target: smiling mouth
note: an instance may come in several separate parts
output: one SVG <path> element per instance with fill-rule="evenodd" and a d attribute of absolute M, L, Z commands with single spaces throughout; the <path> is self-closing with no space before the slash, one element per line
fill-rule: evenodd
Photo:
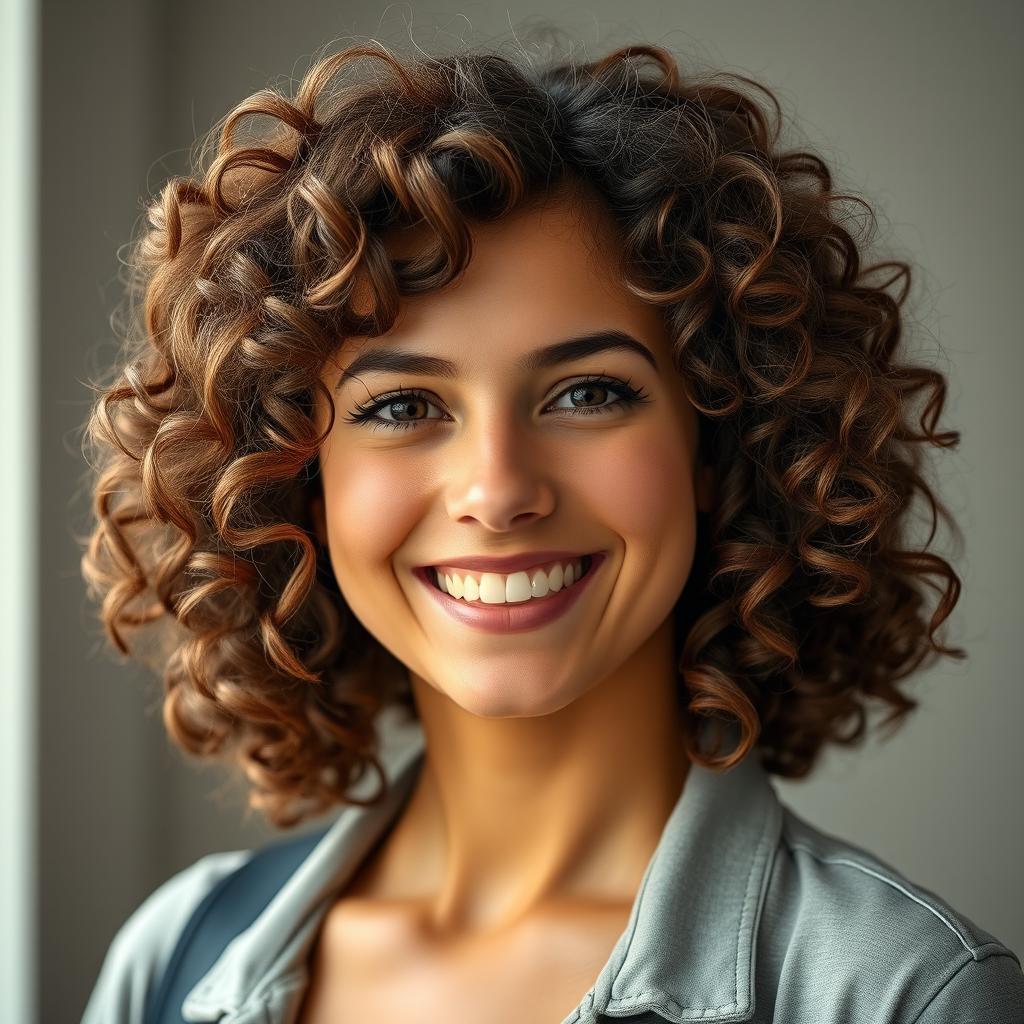
<path fill-rule="evenodd" d="M 445 590 L 439 584 L 437 571 L 434 566 L 415 571 L 424 577 L 431 586 L 451 599 L 460 601 L 469 605 L 484 605 L 488 607 L 499 607 L 503 604 L 512 605 L 518 605 L 541 602 L 556 596 L 567 588 L 563 587 L 556 591 L 550 591 L 543 597 L 530 597 L 526 601 L 489 603 L 476 600 L 467 601 L 463 598 L 459 598 Z M 581 573 L 570 586 L 574 586 L 588 575 L 594 564 L 595 558 L 593 553 L 581 556 Z"/>

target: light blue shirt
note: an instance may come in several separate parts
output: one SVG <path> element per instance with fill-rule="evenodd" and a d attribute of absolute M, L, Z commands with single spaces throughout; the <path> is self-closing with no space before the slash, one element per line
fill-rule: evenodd
<path fill-rule="evenodd" d="M 786 1024 L 1024 1024 L 1024 980 L 1018 956 L 935 894 L 915 884 L 869 852 L 814 828 L 782 804 L 755 754 L 725 774 L 692 765 L 678 801 L 666 823 L 636 895 L 628 923 L 603 968 L 562 1024 L 599 1024 L 601 1016 L 646 1024 L 750 1021 Z M 326 911 L 385 829 L 395 821 L 422 765 L 423 735 L 420 724 L 392 707 L 381 722 L 381 760 L 394 785 L 384 803 L 374 808 L 346 806 L 313 850 L 251 926 L 239 935 L 186 997 L 182 1017 L 193 1024 L 293 1024 L 308 981 L 308 957 Z M 158 887 L 125 922 L 111 943 L 81 1024 L 141 1024 L 146 993 L 158 979 L 192 910 L 220 877 L 244 863 L 253 851 L 243 850 L 206 855 Z"/>

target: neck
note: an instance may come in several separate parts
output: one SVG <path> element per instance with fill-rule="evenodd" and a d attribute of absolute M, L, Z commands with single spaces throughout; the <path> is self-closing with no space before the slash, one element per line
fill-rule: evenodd
<path fill-rule="evenodd" d="M 374 878 L 373 890 L 420 906 L 426 927 L 438 935 L 500 930 L 539 910 L 563 905 L 631 905 L 646 867 L 685 782 L 688 766 L 683 750 L 671 621 L 666 621 L 625 665 L 557 712 L 529 718 L 482 718 L 471 714 L 415 674 L 410 677 L 426 743 L 422 768 L 403 812 L 388 839 Z"/>

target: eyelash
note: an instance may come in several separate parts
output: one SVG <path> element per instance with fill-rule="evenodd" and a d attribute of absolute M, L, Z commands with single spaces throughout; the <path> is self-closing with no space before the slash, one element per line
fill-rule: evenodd
<path fill-rule="evenodd" d="M 611 404 L 597 407 L 584 407 L 569 411 L 569 416 L 601 414 L 622 407 L 627 408 L 650 400 L 642 388 L 634 388 L 630 380 L 624 381 L 604 376 L 590 376 L 574 382 L 554 397 L 555 402 L 564 395 L 580 387 L 593 384 L 618 393 L 623 396 Z M 376 415 L 377 411 L 404 398 L 413 397 L 426 397 L 425 393 L 417 389 L 401 388 L 357 407 L 343 419 L 347 422 L 358 424 L 370 423 L 375 430 L 379 424 L 389 429 L 405 429 L 418 426 L 429 419 L 406 421 L 386 420 Z"/>

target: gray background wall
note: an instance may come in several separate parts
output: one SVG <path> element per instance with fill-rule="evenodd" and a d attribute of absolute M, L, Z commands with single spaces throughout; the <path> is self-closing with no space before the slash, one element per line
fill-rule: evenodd
<path fill-rule="evenodd" d="M 160 723 L 158 683 L 106 653 L 81 581 L 73 535 L 86 527 L 79 431 L 90 397 L 82 385 L 114 352 L 106 318 L 119 295 L 117 250 L 129 239 L 143 196 L 185 169 L 191 141 L 249 92 L 300 77 L 315 50 L 344 46 L 352 34 L 434 50 L 525 35 L 541 15 L 563 29 L 591 57 L 624 42 L 652 40 L 705 64 L 752 75 L 773 88 L 810 143 L 837 171 L 838 186 L 863 193 L 879 210 L 885 248 L 919 265 L 914 295 L 925 355 L 952 376 L 947 424 L 965 434 L 960 452 L 939 460 L 939 488 L 966 531 L 966 552 L 956 563 L 965 587 L 950 640 L 968 648 L 970 660 L 922 674 L 912 689 L 924 706 L 895 740 L 828 755 L 814 779 L 777 785 L 783 800 L 820 827 L 868 847 L 1024 954 L 1024 825 L 1020 808 L 1024 695 L 1018 668 L 1021 476 L 1016 447 L 1022 360 L 1018 326 L 1021 138 L 1019 128 L 1021 8 L 1008 2 L 810 2 L 594 2 L 553 8 L 536 3 L 378 6 L 363 4 L 109 0 L 87 4 L 43 0 L 41 14 L 38 404 L 38 716 L 38 1004 L 43 1022 L 77 1020 L 111 937 L 128 914 L 165 878 L 209 851 L 252 846 L 273 834 L 256 817 L 245 820 L 243 788 L 216 769 L 192 764 L 170 747 Z"/>

